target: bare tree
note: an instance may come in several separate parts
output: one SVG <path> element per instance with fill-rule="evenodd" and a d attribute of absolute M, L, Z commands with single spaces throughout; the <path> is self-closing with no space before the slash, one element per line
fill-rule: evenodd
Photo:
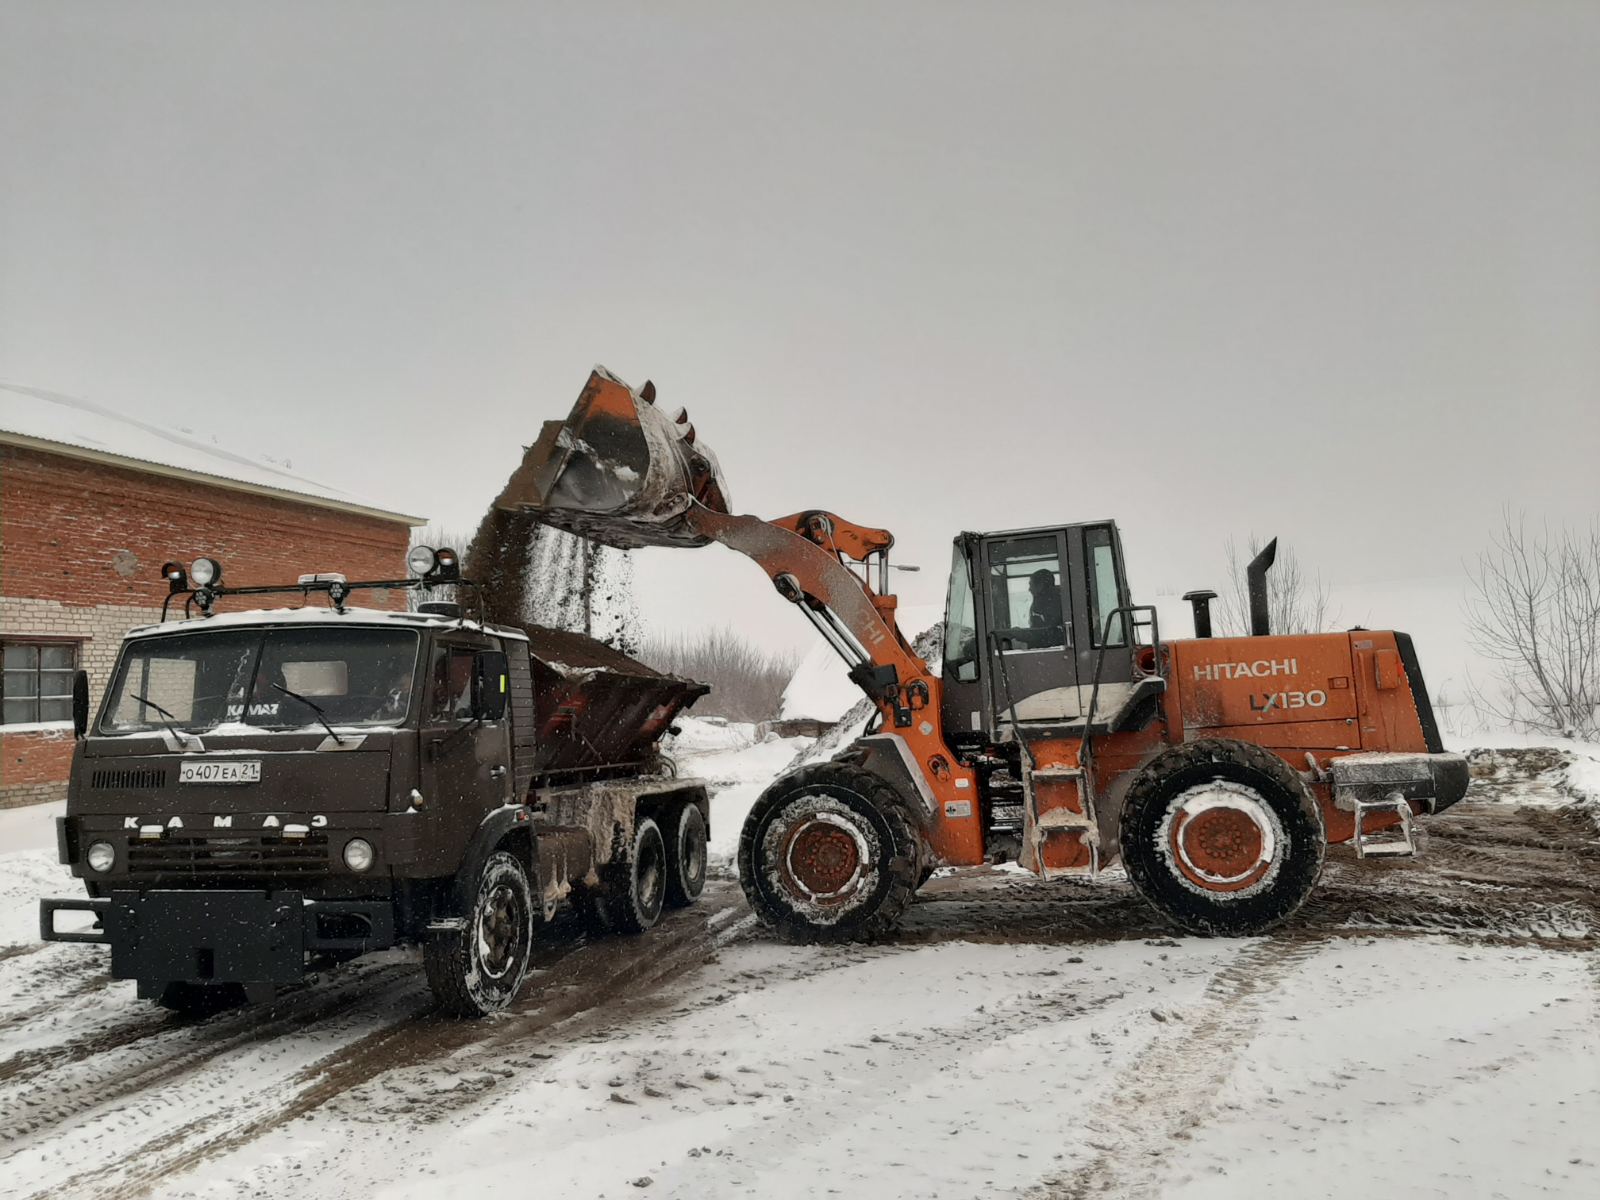
<path fill-rule="evenodd" d="M 794 674 L 798 660 L 793 653 L 776 653 L 763 649 L 727 628 L 649 640 L 638 655 L 644 662 L 663 672 L 711 684 L 712 692 L 695 706 L 695 714 L 756 722 L 777 718 L 783 693 Z"/>
<path fill-rule="evenodd" d="M 1474 700 L 1481 713 L 1523 730 L 1573 737 L 1600 736 L 1600 521 L 1586 531 L 1552 530 L 1546 525 L 1530 533 L 1525 517 L 1507 512 L 1488 549 L 1479 555 L 1472 573 L 1467 605 L 1469 640 L 1478 653 L 1495 665 L 1495 690 L 1473 686 Z"/>
<path fill-rule="evenodd" d="M 1274 566 L 1267 573 L 1269 611 L 1272 633 L 1290 634 L 1324 632 L 1337 617 L 1331 610 L 1329 590 L 1319 573 L 1309 574 L 1305 572 L 1292 548 L 1280 543 Z M 1253 533 L 1248 542 L 1248 553 L 1242 553 L 1233 537 L 1227 540 L 1228 582 L 1219 601 L 1220 627 L 1222 634 L 1240 636 L 1251 632 L 1249 596 L 1246 572 L 1249 563 L 1266 543 Z"/>

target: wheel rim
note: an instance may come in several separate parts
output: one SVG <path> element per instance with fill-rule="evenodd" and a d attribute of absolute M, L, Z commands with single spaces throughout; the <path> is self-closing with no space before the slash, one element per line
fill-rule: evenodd
<path fill-rule="evenodd" d="M 638 905 L 645 917 L 654 917 L 662 906 L 664 895 L 665 873 L 665 855 L 661 840 L 657 837 L 642 837 L 639 842 L 635 875 Z"/>
<path fill-rule="evenodd" d="M 813 904 L 832 905 L 844 903 L 859 889 L 871 852 L 867 840 L 854 824 L 834 812 L 816 812 L 790 827 L 784 842 L 781 864 L 783 881 L 794 893 Z"/>
<path fill-rule="evenodd" d="M 476 931 L 479 965 L 484 975 L 500 981 L 514 972 L 520 960 L 525 941 L 527 924 L 520 897 L 508 882 L 500 882 L 489 891 L 479 909 Z"/>
<path fill-rule="evenodd" d="M 1260 793 L 1245 785 L 1223 780 L 1214 780 L 1180 793 L 1169 807 L 1158 838 L 1161 855 L 1180 882 L 1193 891 L 1237 897 L 1261 891 L 1275 879 L 1288 843 L 1280 817 Z"/>

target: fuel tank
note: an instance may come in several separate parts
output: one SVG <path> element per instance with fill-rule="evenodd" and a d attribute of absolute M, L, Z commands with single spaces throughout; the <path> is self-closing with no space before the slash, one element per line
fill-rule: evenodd
<path fill-rule="evenodd" d="M 540 522 L 616 548 L 705 545 L 708 540 L 687 527 L 683 515 L 697 504 L 721 514 L 729 511 L 727 491 L 714 453 L 700 444 L 684 410 L 669 415 L 656 407 L 653 383 L 634 390 L 600 366 L 595 368 L 566 421 L 547 422 L 494 504 L 500 511 L 529 514 Z"/>

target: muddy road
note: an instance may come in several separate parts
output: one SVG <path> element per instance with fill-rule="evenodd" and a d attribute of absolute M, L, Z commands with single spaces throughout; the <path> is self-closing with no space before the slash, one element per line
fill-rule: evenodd
<path fill-rule="evenodd" d="M 1579 815 L 1515 804 L 1517 783 L 1484 784 L 1449 816 L 1429 822 L 1428 855 L 1415 861 L 1367 861 L 1334 850 L 1318 892 L 1290 925 L 1267 938 L 1228 943 L 1175 937 L 1118 880 L 1044 885 L 1000 869 L 933 879 L 895 938 L 884 945 L 820 950 L 776 946 L 758 932 L 732 879 L 715 879 L 700 906 L 674 915 L 649 936 L 586 941 L 573 924 L 556 928 L 515 1011 L 482 1023 L 457 1023 L 436 1015 L 412 956 L 382 954 L 321 977 L 270 1006 L 188 1021 L 133 1000 L 131 984 L 111 982 L 95 948 L 17 944 L 0 949 L 0 1194 L 11 1197 L 186 1195 L 365 1195 L 365 1179 L 398 1195 L 421 1195 L 456 1143 L 531 1101 L 555 1104 L 580 1140 L 593 1130 L 693 1121 L 705 1151 L 651 1149 L 641 1175 L 603 1171 L 612 1142 L 556 1170 L 572 1195 L 627 1194 L 621 1186 L 735 1195 L 761 1181 L 789 1195 L 760 1157 L 795 1168 L 829 1148 L 882 1174 L 873 1194 L 975 1195 L 994 1190 L 1049 1196 L 1166 1194 L 1170 1182 L 1148 1152 L 1208 1126 L 1217 1100 L 1217 1063 L 1239 1058 L 1277 1020 L 1272 1005 L 1330 956 L 1360 951 L 1355 968 L 1393 942 L 1399 956 L 1500 955 L 1493 961 L 1589 981 L 1572 1003 L 1600 1012 L 1600 836 Z M 892 1112 L 893 1088 L 924 1076 L 957 1087 L 997 1048 L 1040 1035 L 1104 1037 L 1110 1094 L 1077 1149 L 997 1169 L 987 1151 L 947 1180 L 890 1171 L 869 1129 L 834 1117 L 806 1088 L 840 1089 L 828 1028 L 778 1049 L 814 1008 L 858 997 L 833 1023 L 872 1051 L 904 1043 L 902 1057 L 852 1074 L 847 1086 L 864 1112 Z M 706 1111 L 764 1115 L 726 1144 L 703 1129 Z M 917 1016 L 919 1005 L 971 988 L 971 1006 Z M 1126 1031 L 1166 1004 L 1178 1017 L 1156 1019 L 1146 1043 Z M 477 1170 L 484 1150 L 465 1151 L 459 1169 Z M 667 1070 L 675 1054 L 709 1066 Z M 1016 1097 L 996 1084 L 993 1103 L 1003 1110 Z M 785 1076 L 759 1087 L 736 1073 Z M 748 1066 L 725 1070 L 728 1045 Z M 350 1154 L 362 1171 L 341 1175 Z"/>

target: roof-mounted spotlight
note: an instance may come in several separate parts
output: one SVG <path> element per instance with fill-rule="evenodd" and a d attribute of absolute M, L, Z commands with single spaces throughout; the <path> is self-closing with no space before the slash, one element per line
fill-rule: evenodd
<path fill-rule="evenodd" d="M 191 565 L 189 575 L 197 588 L 205 589 L 214 587 L 220 583 L 222 578 L 222 566 L 217 560 L 206 557 L 196 558 Z"/>
<path fill-rule="evenodd" d="M 170 594 L 176 594 L 187 590 L 188 586 L 187 572 L 182 564 L 177 562 L 167 562 L 162 565 L 162 577 L 168 582 Z"/>
<path fill-rule="evenodd" d="M 458 555 L 453 549 L 441 548 L 435 552 L 434 577 L 443 581 L 454 581 L 460 579 L 460 567 Z"/>
<path fill-rule="evenodd" d="M 409 572 L 413 575 L 420 578 L 428 576 L 434 569 L 437 561 L 437 554 L 431 547 L 424 545 L 418 545 L 411 548 L 406 557 L 406 565 Z"/>

